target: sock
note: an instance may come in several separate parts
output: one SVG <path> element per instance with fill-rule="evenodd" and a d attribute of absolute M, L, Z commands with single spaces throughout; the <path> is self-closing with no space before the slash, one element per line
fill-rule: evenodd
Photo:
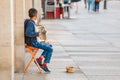
<path fill-rule="evenodd" d="M 47 63 L 43 63 L 43 67 L 47 67 Z"/>
<path fill-rule="evenodd" d="M 40 55 L 39 60 L 40 61 L 42 62 L 43 59 Z"/>

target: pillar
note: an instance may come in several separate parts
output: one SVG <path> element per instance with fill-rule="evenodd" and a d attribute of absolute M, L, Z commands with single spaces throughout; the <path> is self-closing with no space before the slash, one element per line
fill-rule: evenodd
<path fill-rule="evenodd" d="M 12 80 L 14 75 L 13 74 L 14 69 L 12 68 L 14 67 L 13 60 L 14 53 L 13 52 L 14 47 L 13 44 L 14 46 L 13 40 L 14 42 L 13 38 L 14 40 L 13 35 L 13 26 L 14 28 L 13 21 L 13 12 L 12 14 L 13 10 L 13 0 L 2 0 L 0 3 L 0 10 L 3 12 L 0 12 L 0 27 L 1 25 L 0 30 L 0 80 Z"/>
<path fill-rule="evenodd" d="M 25 12 L 25 0 L 14 0 L 14 16 L 15 18 L 14 19 L 15 23 L 14 21 L 15 28 L 14 26 L 15 40 L 15 72 L 24 72 L 25 64 L 25 53 L 24 38 L 24 26 Z"/>
<path fill-rule="evenodd" d="M 34 0 L 34 6 L 33 7 L 37 9 L 38 13 L 38 24 L 41 24 L 39 23 L 41 20 L 42 15 L 41 15 L 43 11 L 42 8 L 41 4 L 41 0 Z"/>
<path fill-rule="evenodd" d="M 33 7 L 33 0 L 25 0 L 25 18 L 29 18 L 28 15 L 28 10 Z"/>

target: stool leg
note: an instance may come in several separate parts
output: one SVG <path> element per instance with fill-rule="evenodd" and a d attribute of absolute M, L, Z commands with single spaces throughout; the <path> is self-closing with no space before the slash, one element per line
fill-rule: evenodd
<path fill-rule="evenodd" d="M 34 61 L 36 65 L 37 66 L 40 73 L 42 73 L 42 70 L 39 65 L 35 58 L 34 57 Z"/>
<path fill-rule="evenodd" d="M 38 48 L 37 50 L 36 48 L 34 53 L 31 49 L 30 52 L 32 56 L 31 60 L 30 61 L 25 69 L 25 74 L 28 70 L 28 69 L 30 66 L 33 60 L 35 62 L 36 66 L 37 66 L 39 71 L 40 71 L 41 74 L 42 72 L 42 70 L 39 65 L 37 61 L 36 60 L 36 55 L 38 51 Z"/>
<path fill-rule="evenodd" d="M 33 56 L 25 69 L 25 74 L 27 72 L 29 67 L 30 67 L 31 64 L 34 59 Z"/>

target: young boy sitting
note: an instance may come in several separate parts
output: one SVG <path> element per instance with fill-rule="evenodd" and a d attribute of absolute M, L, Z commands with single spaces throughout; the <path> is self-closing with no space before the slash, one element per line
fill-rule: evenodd
<path fill-rule="evenodd" d="M 42 69 L 46 72 L 50 72 L 50 71 L 47 66 L 47 63 L 50 63 L 51 58 L 53 50 L 52 45 L 44 42 L 39 42 L 38 43 L 37 38 L 40 34 L 40 32 L 35 32 L 35 24 L 36 26 L 35 22 L 37 18 L 37 10 L 35 8 L 31 8 L 30 10 L 29 8 L 29 13 L 28 11 L 30 19 L 26 19 L 24 23 L 24 29 L 25 27 L 24 33 L 26 46 L 27 45 L 31 46 L 44 50 L 40 57 L 36 59 Z"/>

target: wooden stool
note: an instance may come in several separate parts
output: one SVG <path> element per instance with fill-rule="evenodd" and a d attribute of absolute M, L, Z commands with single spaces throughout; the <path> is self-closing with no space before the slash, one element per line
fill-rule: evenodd
<path fill-rule="evenodd" d="M 42 70 L 39 65 L 37 61 L 36 60 L 36 54 L 38 53 L 39 49 L 31 46 L 26 46 L 26 47 L 29 51 L 32 56 L 31 60 L 30 61 L 25 69 L 25 74 L 28 70 L 28 69 L 30 66 L 32 62 L 33 60 L 34 62 L 38 68 L 39 72 L 42 73 Z"/>

